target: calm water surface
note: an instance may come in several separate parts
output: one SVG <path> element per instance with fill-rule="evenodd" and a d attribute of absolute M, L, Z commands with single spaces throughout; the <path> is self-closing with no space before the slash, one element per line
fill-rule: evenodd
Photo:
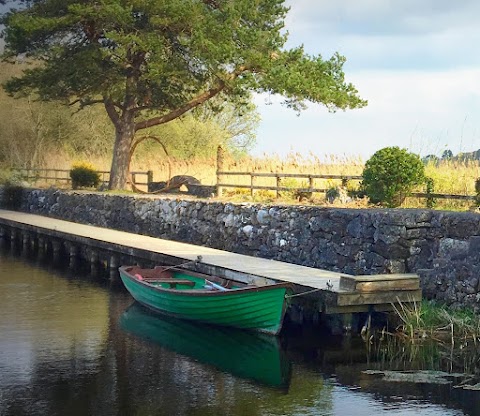
<path fill-rule="evenodd" d="M 368 369 L 386 369 L 384 364 L 371 358 L 361 340 L 337 339 L 327 341 L 316 333 L 288 332 L 278 339 L 241 332 L 195 325 L 151 315 L 133 302 L 128 294 L 71 271 L 61 271 L 0 251 L 0 415 L 243 415 L 480 415 L 480 393 L 453 388 L 454 383 L 434 384 L 407 382 L 389 382 L 362 372 Z"/>

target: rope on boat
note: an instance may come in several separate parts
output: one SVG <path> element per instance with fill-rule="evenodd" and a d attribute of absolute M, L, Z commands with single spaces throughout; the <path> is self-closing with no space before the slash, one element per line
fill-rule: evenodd
<path fill-rule="evenodd" d="M 286 294 L 285 297 L 286 299 L 295 297 L 307 295 L 315 292 L 324 290 L 326 289 L 318 288 L 316 289 L 312 289 L 312 290 L 300 293 L 291 295 Z"/>
<path fill-rule="evenodd" d="M 162 272 L 171 269 L 181 267 L 194 263 L 195 264 L 197 264 L 202 261 L 202 256 L 200 255 L 198 255 L 196 260 L 191 260 L 187 262 L 181 264 L 169 266 L 162 268 Z"/>

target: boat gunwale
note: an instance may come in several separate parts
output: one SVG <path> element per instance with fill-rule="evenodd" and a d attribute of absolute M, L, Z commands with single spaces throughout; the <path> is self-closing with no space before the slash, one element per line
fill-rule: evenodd
<path fill-rule="evenodd" d="M 136 266 L 122 266 L 118 268 L 128 279 L 135 283 L 158 292 L 169 293 L 178 295 L 199 296 L 203 297 L 218 296 L 228 296 L 237 295 L 250 292 L 258 292 L 284 288 L 287 289 L 293 289 L 293 285 L 291 283 L 287 282 L 268 284 L 264 286 L 247 286 L 238 288 L 230 289 L 224 291 L 220 290 L 192 289 L 181 289 L 167 288 L 151 284 L 147 281 L 138 279 L 126 270 Z M 195 277 L 202 278 L 208 281 L 211 276 L 207 274 L 200 273 L 180 268 L 173 267 L 168 269 L 175 272 L 181 272 L 187 274 L 191 274 Z M 232 279 L 224 279 L 228 281 Z"/>

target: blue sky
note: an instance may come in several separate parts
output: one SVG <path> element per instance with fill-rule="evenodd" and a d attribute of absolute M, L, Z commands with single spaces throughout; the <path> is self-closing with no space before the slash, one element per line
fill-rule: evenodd
<path fill-rule="evenodd" d="M 368 107 L 357 110 L 340 111 L 333 114 L 320 105 L 312 105 L 299 116 L 279 104 L 281 99 L 258 96 L 256 100 L 262 119 L 257 135 L 257 145 L 253 151 L 254 155 L 271 154 L 284 155 L 292 151 L 320 156 L 331 154 L 368 157 L 381 148 L 396 145 L 424 155 L 429 153 L 440 154 L 447 148 L 455 153 L 480 149 L 480 29 L 478 25 L 480 2 L 472 0 L 334 0 L 286 0 L 291 9 L 285 24 L 290 34 L 287 46 L 304 45 L 307 52 L 329 58 L 336 50 L 348 59 L 345 67 L 346 79 L 358 88 L 361 96 L 369 101 Z"/>

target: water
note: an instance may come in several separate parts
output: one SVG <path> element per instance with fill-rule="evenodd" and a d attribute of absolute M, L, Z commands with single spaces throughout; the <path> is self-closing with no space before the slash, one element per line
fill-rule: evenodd
<path fill-rule="evenodd" d="M 453 388 L 454 382 L 436 383 L 389 382 L 378 376 L 365 374 L 363 370 L 385 368 L 385 364 L 373 359 L 361 339 L 326 339 L 316 332 L 288 332 L 279 339 L 236 331 L 195 325 L 151 315 L 133 302 L 127 293 L 71 271 L 59 271 L 45 265 L 39 265 L 0 251 L 0 398 L 0 415 L 187 415 L 195 416 L 218 415 L 302 415 L 480 415 L 480 393 Z"/>

